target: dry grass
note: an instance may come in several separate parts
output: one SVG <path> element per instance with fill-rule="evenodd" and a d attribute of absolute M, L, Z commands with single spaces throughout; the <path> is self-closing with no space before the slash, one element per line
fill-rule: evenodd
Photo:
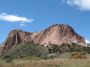
<path fill-rule="evenodd" d="M 7 63 L 3 62 L 1 63 L 0 61 L 0 67 L 90 67 L 90 60 L 88 59 L 78 60 L 80 59 L 76 60 L 72 59 L 73 60 L 65 59 L 55 59 L 53 60 L 15 60 L 11 63 Z"/>

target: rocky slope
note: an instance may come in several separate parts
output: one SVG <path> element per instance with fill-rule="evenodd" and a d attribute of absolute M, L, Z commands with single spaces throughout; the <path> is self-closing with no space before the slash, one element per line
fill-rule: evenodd
<path fill-rule="evenodd" d="M 85 41 L 83 37 L 77 34 L 73 29 L 73 28 L 68 25 L 64 24 L 56 24 L 54 25 L 53 25 L 43 31 L 37 33 L 25 32 L 21 30 L 17 29 L 18 30 L 14 30 L 10 32 L 7 39 L 6 40 L 2 53 L 4 53 L 9 49 L 13 47 L 14 45 L 26 42 L 31 42 L 47 45 L 51 44 L 55 44 L 59 45 L 63 43 L 71 43 L 69 44 L 73 43 L 77 43 L 81 45 L 85 45 Z"/>

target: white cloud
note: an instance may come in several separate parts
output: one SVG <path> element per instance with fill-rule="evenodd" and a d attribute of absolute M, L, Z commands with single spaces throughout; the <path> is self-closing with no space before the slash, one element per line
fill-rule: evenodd
<path fill-rule="evenodd" d="M 84 11 L 90 10 L 90 0 L 64 0 L 64 2 L 71 6 L 74 6 L 82 10 L 86 10 Z"/>
<path fill-rule="evenodd" d="M 26 24 L 22 23 L 21 22 L 20 27 L 27 26 Z"/>
<path fill-rule="evenodd" d="M 85 40 L 86 43 L 90 43 L 90 41 L 86 39 Z"/>
<path fill-rule="evenodd" d="M 28 18 L 15 15 L 13 15 L 5 13 L 1 13 L 0 16 L 0 20 L 10 22 L 18 22 L 22 25 L 20 26 L 25 26 L 25 24 L 33 21 L 33 19 L 30 19 Z"/>

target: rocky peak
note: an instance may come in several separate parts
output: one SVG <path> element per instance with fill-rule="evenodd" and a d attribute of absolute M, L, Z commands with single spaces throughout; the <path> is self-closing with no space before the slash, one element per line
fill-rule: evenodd
<path fill-rule="evenodd" d="M 66 24 L 56 24 L 52 25 L 48 28 L 44 30 L 56 29 L 54 30 L 60 30 L 60 29 L 64 30 L 73 31 L 74 32 L 73 28 L 70 26 Z"/>
<path fill-rule="evenodd" d="M 74 43 L 72 42 L 76 43 L 83 44 L 81 43 L 85 44 L 85 42 L 84 38 L 80 36 L 80 35 L 76 33 L 72 27 L 66 24 L 53 24 L 55 25 L 51 25 L 51 26 L 40 33 L 35 37 L 34 41 L 37 43 L 37 42 L 41 44 L 51 44 L 49 43 L 54 44 L 70 43 Z"/>

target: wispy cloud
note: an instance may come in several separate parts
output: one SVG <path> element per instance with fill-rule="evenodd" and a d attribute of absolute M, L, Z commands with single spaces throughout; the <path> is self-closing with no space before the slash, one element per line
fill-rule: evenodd
<path fill-rule="evenodd" d="M 90 9 L 90 0 L 64 0 L 64 2 L 71 6 L 73 6 L 85 11 L 89 11 Z"/>
<path fill-rule="evenodd" d="M 26 23 L 32 22 L 34 20 L 32 19 L 28 19 L 30 18 L 23 17 L 16 15 L 9 14 L 5 13 L 0 13 L 0 20 L 10 22 L 19 22 L 20 24 L 20 26 L 26 26 Z"/>

